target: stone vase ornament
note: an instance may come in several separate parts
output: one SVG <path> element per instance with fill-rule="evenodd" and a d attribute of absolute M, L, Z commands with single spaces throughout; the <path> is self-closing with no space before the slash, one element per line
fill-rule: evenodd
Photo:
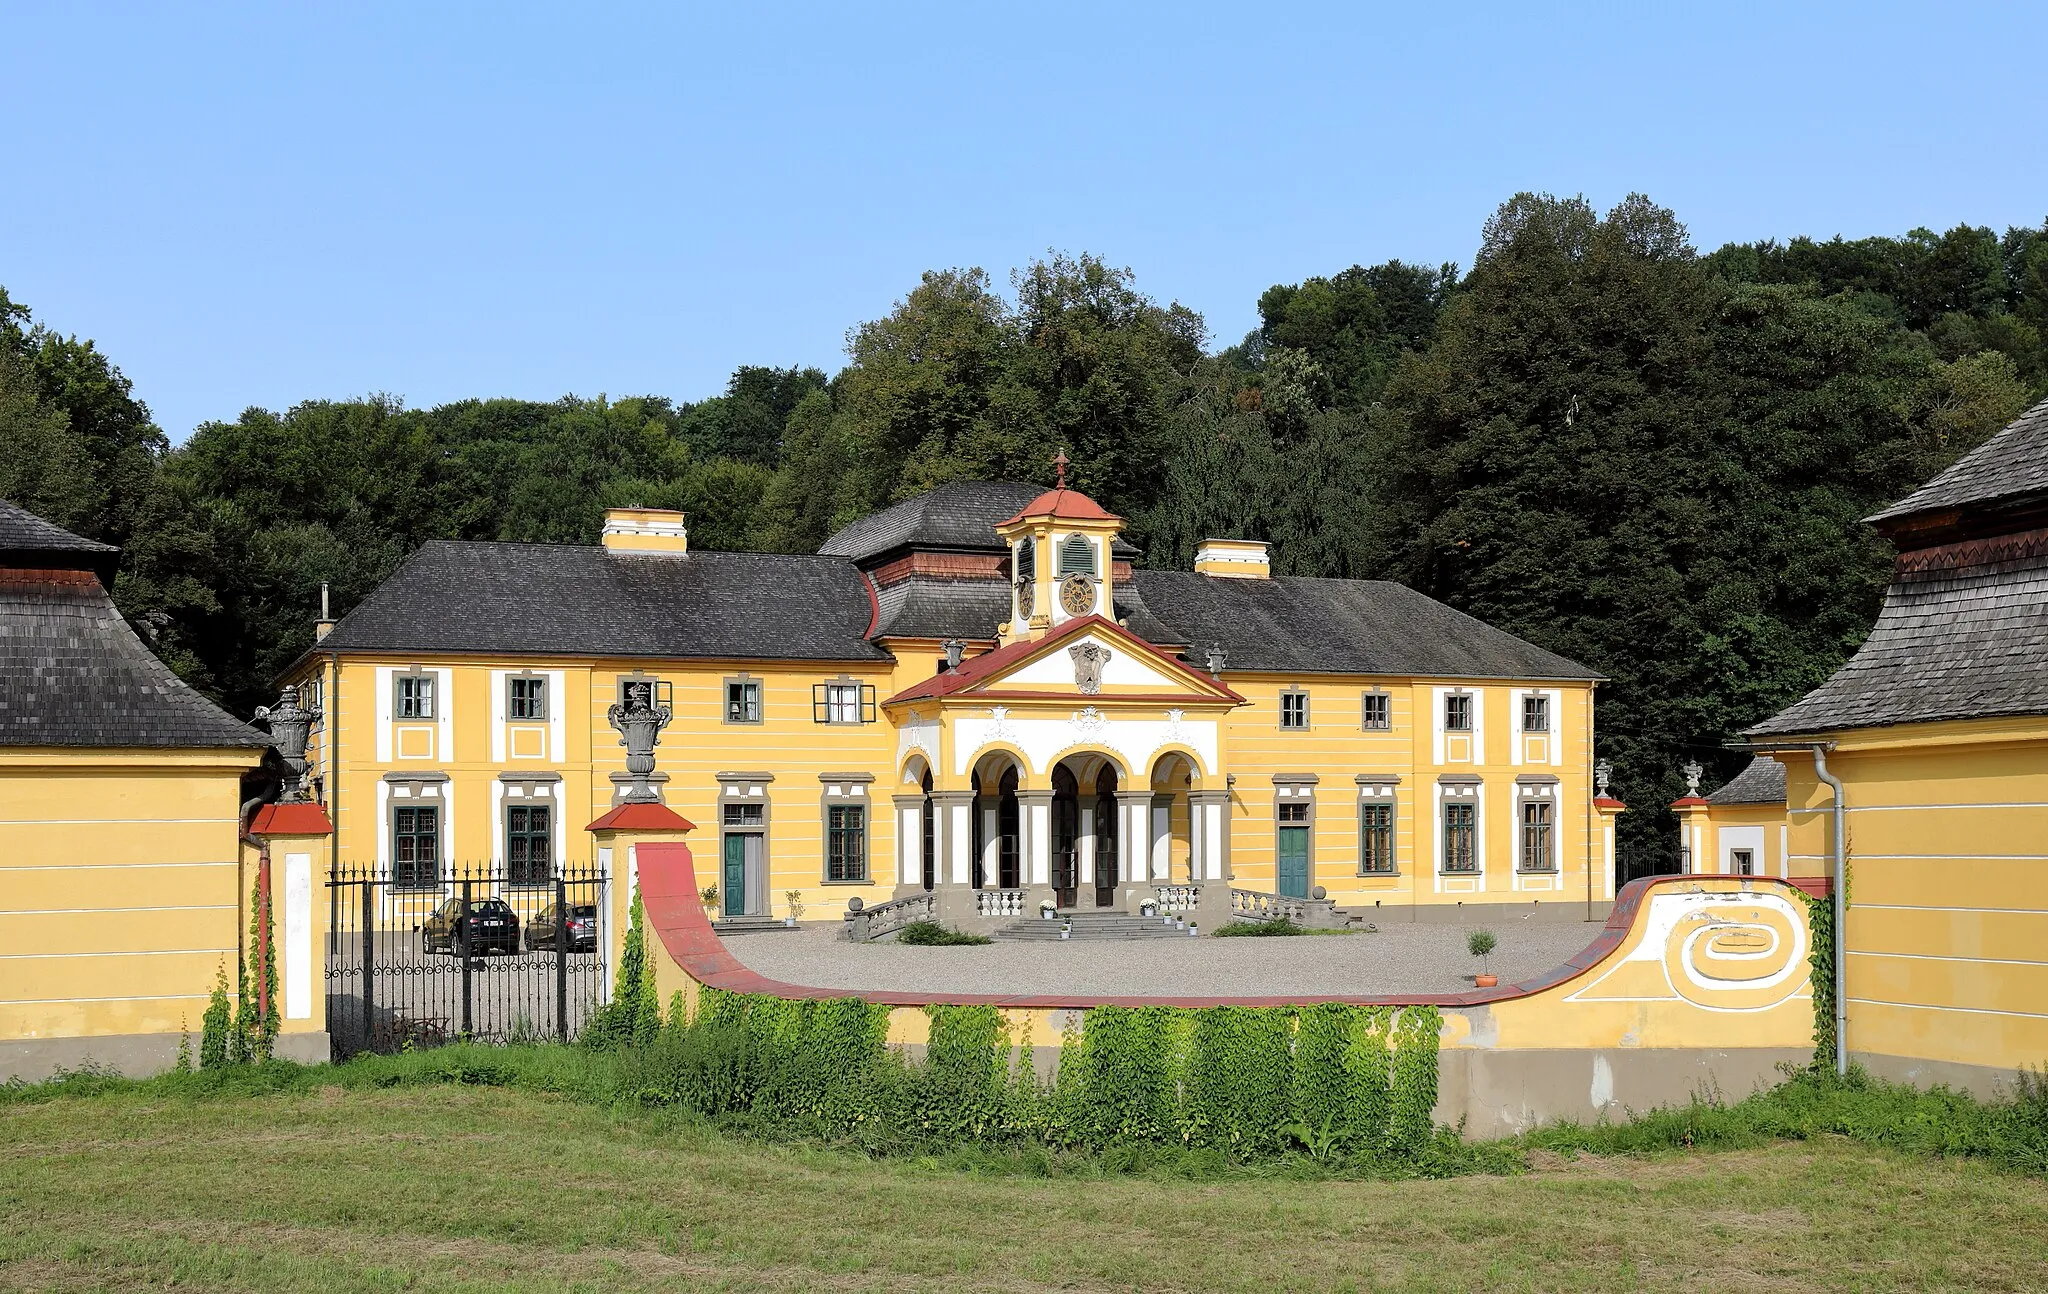
<path fill-rule="evenodd" d="M 612 705 L 607 712 L 608 721 L 621 735 L 619 744 L 627 749 L 626 770 L 633 780 L 622 800 L 631 803 L 659 802 L 659 796 L 648 781 L 656 766 L 653 750 L 659 743 L 659 734 L 673 718 L 671 706 L 656 703 L 653 683 L 636 681 L 627 683 L 624 701 Z"/>
<path fill-rule="evenodd" d="M 321 709 L 302 706 L 297 686 L 287 685 L 281 689 L 277 705 L 256 708 L 255 718 L 268 726 L 273 744 L 290 771 L 283 780 L 280 798 L 283 803 L 299 803 L 308 800 L 304 785 L 308 763 L 306 756 L 311 728 L 321 717 Z"/>

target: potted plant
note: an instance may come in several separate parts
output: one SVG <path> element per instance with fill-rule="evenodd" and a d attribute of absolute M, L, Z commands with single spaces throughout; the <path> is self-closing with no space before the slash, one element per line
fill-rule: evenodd
<path fill-rule="evenodd" d="M 1153 899 L 1141 900 L 1139 911 L 1140 917 L 1150 917 L 1156 915 L 1158 910 L 1157 904 Z"/>
<path fill-rule="evenodd" d="M 1052 898 L 1041 899 L 1039 907 L 1042 919 L 1047 920 L 1055 919 L 1058 914 L 1056 902 Z"/>
<path fill-rule="evenodd" d="M 802 901 L 802 891 L 795 889 L 786 891 L 785 896 L 788 912 L 784 922 L 786 927 L 796 927 L 804 910 L 804 905 Z"/>
<path fill-rule="evenodd" d="M 1469 953 L 1481 960 L 1481 971 L 1474 978 L 1475 987 L 1495 987 L 1498 983 L 1497 976 L 1490 972 L 1489 956 L 1497 946 L 1496 937 L 1490 930 L 1476 929 L 1469 933 L 1467 943 Z"/>
<path fill-rule="evenodd" d="M 1071 921 L 1066 921 L 1062 923 L 1059 934 L 1060 940 L 1069 940 L 1071 936 Z"/>
<path fill-rule="evenodd" d="M 719 898 L 719 887 L 715 884 L 709 884 L 704 887 L 700 893 L 700 899 L 708 914 L 715 918 L 718 912 Z"/>

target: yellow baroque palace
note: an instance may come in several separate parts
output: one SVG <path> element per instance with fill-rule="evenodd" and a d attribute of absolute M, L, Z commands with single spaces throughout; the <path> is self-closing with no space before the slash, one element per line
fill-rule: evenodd
<path fill-rule="evenodd" d="M 1134 569 L 1120 520 L 1074 489 L 955 482 L 852 523 L 811 556 L 691 551 L 681 513 L 621 508 L 608 514 L 598 546 L 431 542 L 321 638 L 287 677 L 324 713 L 308 751 L 313 784 L 336 824 L 335 858 L 437 896 L 461 874 L 541 885 L 559 868 L 594 862 L 586 826 L 626 798 L 634 783 L 613 711 L 643 701 L 663 715 L 650 791 L 698 826 L 693 843 L 719 881 L 713 909 L 726 924 L 825 917 L 931 892 L 948 919 L 1011 919 L 1040 909 L 1186 907 L 1215 921 L 1316 902 L 1370 919 L 1425 919 L 1483 908 L 1574 920 L 1602 916 L 1613 897 L 1613 801 L 1597 795 L 1591 772 L 1595 673 L 1393 583 L 1273 576 L 1263 543 L 1209 541 L 1190 572 Z"/>

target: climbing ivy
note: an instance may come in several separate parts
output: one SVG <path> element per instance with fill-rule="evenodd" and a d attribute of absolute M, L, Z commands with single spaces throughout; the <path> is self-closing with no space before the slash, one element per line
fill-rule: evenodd
<path fill-rule="evenodd" d="M 1417 1159 L 1427 1149 L 1433 1132 L 1433 1113 L 1438 1091 L 1438 1057 L 1441 1014 L 1433 1005 L 1403 1010 L 1395 1025 L 1387 1124 L 1387 1153 L 1400 1158 Z"/>
<path fill-rule="evenodd" d="M 224 966 L 219 966 L 206 1010 L 202 1017 L 202 1033 L 199 1062 L 201 1069 L 214 1068 L 229 1062 L 229 1036 L 232 1031 L 232 1009 Z"/>
<path fill-rule="evenodd" d="M 1835 971 L 1834 952 L 1836 936 L 1832 898 L 1809 896 L 1806 903 L 1812 944 L 1809 958 L 1814 1026 L 1813 1066 L 1817 1070 L 1833 1071 L 1835 1063 L 1836 1036 L 1835 1021 Z"/>
<path fill-rule="evenodd" d="M 279 980 L 275 955 L 273 921 L 259 879 L 251 891 L 248 956 L 238 980 L 238 999 L 234 1030 L 230 1046 L 233 1060 L 259 1062 L 270 1059 L 280 1020 L 278 1001 Z"/>
<path fill-rule="evenodd" d="M 654 1041 L 663 1026 L 653 963 L 647 956 L 642 899 L 636 884 L 631 898 L 627 929 L 615 977 L 612 999 L 594 1014 L 579 1039 L 595 1049 L 607 1050 L 631 1046 L 645 1046 Z"/>

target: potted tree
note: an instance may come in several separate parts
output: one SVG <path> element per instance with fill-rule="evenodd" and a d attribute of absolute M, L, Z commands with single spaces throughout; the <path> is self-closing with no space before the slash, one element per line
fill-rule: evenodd
<path fill-rule="evenodd" d="M 1490 930 L 1476 929 L 1469 933 L 1467 943 L 1469 953 L 1481 960 L 1481 970 L 1474 978 L 1475 987 L 1492 987 L 1498 984 L 1497 976 L 1490 972 L 1489 956 L 1497 946 L 1496 937 Z"/>
<path fill-rule="evenodd" d="M 786 890 L 785 896 L 788 912 L 784 922 L 786 927 L 796 927 L 804 910 L 804 905 L 802 901 L 802 891 L 797 889 Z"/>

